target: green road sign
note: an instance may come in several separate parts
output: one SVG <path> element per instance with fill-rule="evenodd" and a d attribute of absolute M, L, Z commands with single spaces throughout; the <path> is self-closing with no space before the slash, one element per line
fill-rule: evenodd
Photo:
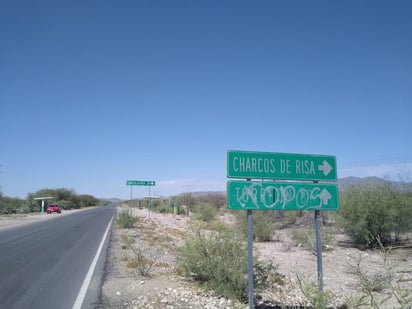
<path fill-rule="evenodd" d="M 126 185 L 137 186 L 155 186 L 155 181 L 150 181 L 134 180 L 128 180 L 126 183 Z"/>
<path fill-rule="evenodd" d="M 339 210 L 339 198 L 337 185 L 332 184 L 285 182 L 277 182 L 237 181 L 228 181 L 227 186 L 228 208 L 236 210 Z"/>
<path fill-rule="evenodd" d="M 336 168 L 336 156 L 281 153 L 255 152 L 241 151 L 233 151 L 229 150 L 227 153 L 227 177 L 232 178 L 269 179 L 292 180 L 311 180 L 336 181 L 337 177 Z"/>

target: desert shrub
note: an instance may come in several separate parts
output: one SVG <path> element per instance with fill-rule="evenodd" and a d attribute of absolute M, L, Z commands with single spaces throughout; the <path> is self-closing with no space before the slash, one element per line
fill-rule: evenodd
<path fill-rule="evenodd" d="M 306 229 L 293 229 L 291 235 L 295 246 L 302 246 L 306 248 L 313 248 L 313 243 L 315 240 L 315 235 L 311 235 L 309 234 L 309 230 L 305 228 Z M 314 234 L 314 230 L 313 233 L 311 234 Z"/>
<path fill-rule="evenodd" d="M 199 203 L 196 207 L 195 212 L 196 210 L 196 219 L 197 219 L 201 221 L 208 222 L 212 221 L 216 217 L 217 213 L 217 208 L 207 203 Z"/>
<path fill-rule="evenodd" d="M 192 210 L 196 205 L 198 203 L 198 199 L 191 193 L 184 193 L 180 195 L 173 198 L 178 203 L 179 207 L 179 212 L 183 214 L 184 212 L 187 216 L 191 214 Z"/>
<path fill-rule="evenodd" d="M 318 283 L 312 280 L 300 272 L 296 272 L 296 275 L 300 290 L 306 298 L 312 305 L 314 309 L 322 309 L 326 308 L 326 305 L 330 303 L 332 299 L 332 293 L 329 291 L 320 291 L 318 287 Z"/>
<path fill-rule="evenodd" d="M 412 231 L 412 192 L 395 192 L 391 195 L 393 195 L 393 201 L 396 206 L 396 210 L 394 214 L 394 225 L 395 241 L 400 241 L 403 235 L 407 234 L 408 232 Z"/>
<path fill-rule="evenodd" d="M 388 299 L 394 299 L 400 306 L 396 308 L 412 308 L 412 297 L 410 293 L 410 285 L 412 279 L 409 275 L 409 271 L 399 270 L 396 264 L 390 257 L 392 252 L 391 248 L 384 248 L 381 244 L 379 260 L 373 262 L 379 264 L 379 271 L 369 271 L 367 265 L 372 262 L 367 259 L 367 255 L 350 256 L 350 259 L 347 265 L 348 272 L 352 274 L 357 278 L 359 286 L 361 292 L 360 296 L 356 296 L 350 295 L 347 299 L 346 303 L 358 305 L 368 306 L 379 309 L 388 308 Z"/>
<path fill-rule="evenodd" d="M 247 249 L 246 242 L 234 230 L 221 228 L 216 231 L 202 231 L 199 227 L 195 227 L 183 246 L 179 248 L 177 262 L 177 272 L 191 276 L 196 280 L 202 283 L 206 288 L 215 290 L 219 294 L 225 297 L 242 301 L 246 301 L 248 296 L 247 265 Z M 267 281 L 268 275 L 262 272 L 269 272 L 272 268 L 260 265 L 259 269 L 254 270 L 259 272 L 254 277 L 260 279 L 256 288 L 263 287 Z"/>
<path fill-rule="evenodd" d="M 72 208 L 73 208 L 73 203 L 72 201 L 68 201 L 64 200 L 62 201 L 58 201 L 57 204 L 59 204 L 64 210 L 68 210 Z"/>
<path fill-rule="evenodd" d="M 378 247 L 380 243 L 384 245 L 391 243 L 393 233 L 404 233 L 412 229 L 412 209 L 410 200 L 401 200 L 397 197 L 406 193 L 395 192 L 388 186 L 360 186 L 358 187 L 351 187 L 341 194 L 341 200 L 340 223 L 345 229 L 353 241 L 368 248 L 373 247 Z M 399 225 L 402 227 L 400 230 Z"/>
<path fill-rule="evenodd" d="M 3 197 L 2 200 L 2 206 L 3 208 L 1 209 L 2 213 L 7 214 L 19 213 L 23 212 L 21 210 L 24 206 L 25 205 L 25 201 L 21 199 L 17 198 Z"/>
<path fill-rule="evenodd" d="M 227 229 L 228 227 L 225 223 L 219 220 L 215 220 L 211 222 L 208 225 L 208 229 L 215 231 L 223 231 Z"/>
<path fill-rule="evenodd" d="M 276 226 L 274 222 L 273 216 L 270 215 L 271 211 L 254 211 L 252 215 L 252 224 L 253 240 L 262 242 L 271 240 Z M 236 212 L 237 223 L 237 227 L 239 228 L 243 235 L 247 236 L 247 217 L 246 212 L 242 211 Z"/>
<path fill-rule="evenodd" d="M 138 221 L 137 217 L 133 216 L 129 211 L 125 210 L 119 213 L 117 220 L 117 224 L 122 228 L 132 228 L 134 224 Z"/>
<path fill-rule="evenodd" d="M 296 211 L 285 211 L 284 217 L 282 221 L 285 226 L 292 226 L 297 222 L 298 218 L 298 212 Z"/>
<path fill-rule="evenodd" d="M 153 269 L 159 261 L 160 257 L 163 253 L 159 250 L 149 250 L 148 245 L 143 241 L 136 243 L 133 237 L 125 235 L 121 235 L 121 240 L 123 244 L 122 248 L 130 250 L 131 254 L 131 257 L 127 259 L 127 267 L 136 269 L 141 276 L 149 277 L 152 275 Z"/>
<path fill-rule="evenodd" d="M 27 203 L 25 203 L 20 210 L 22 214 L 23 213 L 24 213 L 26 214 L 31 212 L 30 209 L 30 205 Z"/>
<path fill-rule="evenodd" d="M 151 210 L 156 212 L 159 213 L 170 213 L 172 210 L 170 205 L 171 204 L 166 201 L 158 200 L 152 200 L 151 203 Z"/>

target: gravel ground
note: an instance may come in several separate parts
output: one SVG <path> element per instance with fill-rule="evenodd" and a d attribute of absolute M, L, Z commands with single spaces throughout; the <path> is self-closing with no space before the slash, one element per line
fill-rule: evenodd
<path fill-rule="evenodd" d="M 174 248 L 181 244 L 181 238 L 190 221 L 189 217 L 164 214 L 150 213 L 150 221 L 148 210 L 134 208 L 132 213 L 140 218 L 139 229 L 124 229 L 114 228 L 108 257 L 106 278 L 102 290 L 102 303 L 99 308 L 163 308 L 167 309 L 176 308 L 207 308 L 212 309 L 249 308 L 249 306 L 222 298 L 210 292 L 205 292 L 194 283 L 176 275 L 174 271 Z M 310 305 L 298 285 L 297 274 L 302 274 L 307 282 L 317 282 L 317 261 L 315 253 L 293 243 L 291 239 L 291 230 L 282 230 L 275 235 L 274 241 L 267 243 L 255 243 L 255 248 L 259 253 L 260 259 L 269 259 L 278 265 L 278 272 L 284 276 L 284 285 L 273 287 L 270 291 L 266 291 L 260 295 L 258 308 L 264 308 L 263 303 L 272 304 L 266 308 L 275 308 L 274 304 L 301 305 Z M 352 248 L 343 247 L 333 244 L 323 254 L 324 290 L 329 292 L 331 296 L 331 307 L 338 308 L 342 306 L 350 296 L 359 295 L 360 289 L 357 278 L 348 271 L 348 263 L 352 263 L 355 257 L 362 256 L 362 268 L 369 273 L 380 273 L 382 257 L 378 252 L 362 251 Z M 133 258 L 133 254 L 125 247 L 124 234 L 131 238 L 142 250 L 143 254 L 157 261 L 151 270 L 152 277 L 143 277 L 130 262 Z M 411 276 L 412 268 L 412 258 L 411 251 L 403 251 L 391 257 L 391 262 L 400 269 L 407 270 L 406 275 Z M 383 308 L 397 308 L 395 300 L 391 299 Z M 226 222 L 233 222 L 233 218 L 227 215 L 220 218 Z M 167 246 L 162 245 L 160 250 L 158 245 L 163 242 L 162 237 L 167 239 Z M 412 291 L 410 280 L 406 289 Z M 336 235 L 337 239 L 344 238 L 344 235 Z"/>

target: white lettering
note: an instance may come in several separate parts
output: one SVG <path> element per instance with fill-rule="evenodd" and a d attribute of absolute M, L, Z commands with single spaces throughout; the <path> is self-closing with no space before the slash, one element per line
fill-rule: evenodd
<path fill-rule="evenodd" d="M 275 159 L 270 159 L 270 171 L 271 173 L 275 173 L 276 172 L 275 165 Z"/>
<path fill-rule="evenodd" d="M 238 157 L 234 157 L 233 160 L 233 164 L 232 164 L 234 172 L 239 172 L 239 169 L 237 165 L 237 161 L 239 161 L 239 158 Z"/>
<path fill-rule="evenodd" d="M 244 158 L 240 158 L 240 162 L 239 167 L 240 171 L 243 171 L 245 167 L 245 163 L 244 160 L 245 162 Z"/>
<path fill-rule="evenodd" d="M 295 164 L 296 168 L 296 173 L 299 174 L 310 175 L 314 175 L 315 173 L 315 169 L 313 161 L 309 160 L 296 160 Z"/>
<path fill-rule="evenodd" d="M 258 172 L 260 173 L 264 172 L 264 167 L 262 167 L 262 158 L 259 158 L 258 161 Z"/>
<path fill-rule="evenodd" d="M 237 157 L 235 156 L 232 161 L 233 171 L 237 173 L 257 173 L 262 174 L 275 173 L 276 170 L 275 159 L 271 158 L 272 159 L 266 158 L 261 158 Z M 286 168 L 289 170 L 290 166 L 288 161 Z"/>
<path fill-rule="evenodd" d="M 256 172 L 257 162 L 256 158 L 252 158 L 251 161 L 252 164 L 251 169 L 252 169 L 251 172 Z"/>
<path fill-rule="evenodd" d="M 280 161 L 280 169 L 282 174 L 290 174 L 290 160 L 286 160 L 282 159 Z"/>

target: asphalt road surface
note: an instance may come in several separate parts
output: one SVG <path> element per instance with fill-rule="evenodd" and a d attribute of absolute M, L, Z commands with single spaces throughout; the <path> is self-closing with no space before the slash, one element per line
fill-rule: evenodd
<path fill-rule="evenodd" d="M 33 223 L 0 231 L 0 308 L 16 309 L 25 308 L 35 309 L 56 308 L 92 308 L 98 300 L 100 288 L 99 281 L 103 274 L 103 268 L 111 224 L 115 211 L 115 206 L 106 206 L 82 211 L 67 215 L 50 214 L 57 217 L 52 219 Z M 98 255 L 99 250 L 103 253 Z"/>

